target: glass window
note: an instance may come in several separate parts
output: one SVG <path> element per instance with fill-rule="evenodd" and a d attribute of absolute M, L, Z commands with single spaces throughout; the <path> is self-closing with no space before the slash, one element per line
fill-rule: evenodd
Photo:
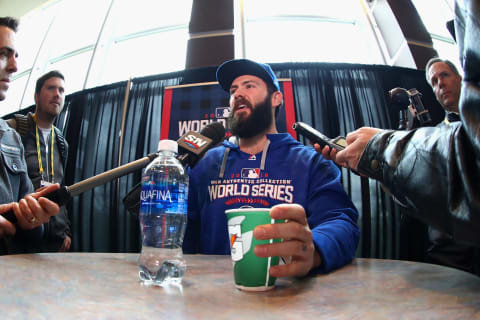
<path fill-rule="evenodd" d="M 261 60 L 271 62 L 310 62 L 317 61 L 324 62 L 379 63 L 380 59 L 379 54 L 373 55 L 369 54 L 371 47 L 362 38 L 360 32 L 355 24 L 347 23 L 339 23 L 324 21 L 291 21 L 287 24 L 283 20 L 273 22 L 259 22 L 249 23 L 247 29 L 247 45 L 246 52 L 247 56 L 254 60 Z M 306 30 L 313 34 L 309 36 L 303 36 Z M 271 29 L 276 31 L 273 35 Z M 337 39 L 349 39 L 340 41 Z"/>
<path fill-rule="evenodd" d="M 43 41 L 52 21 L 53 15 L 53 10 L 38 10 L 21 19 L 16 39 L 16 44 L 19 54 L 18 65 L 18 73 L 21 73 L 28 69 L 32 69 L 39 50 Z"/>
<path fill-rule="evenodd" d="M 454 19 L 454 0 L 439 0 L 435 1 L 434 10 L 432 2 L 429 0 L 412 0 L 412 2 L 415 6 L 427 30 L 431 35 L 435 49 L 441 58 L 444 58 L 448 59 L 454 63 L 460 71 L 462 70 L 460 66 L 458 48 L 446 26 L 447 22 Z"/>
<path fill-rule="evenodd" d="M 435 48 L 441 58 L 450 60 L 457 68 L 459 72 L 459 73 L 463 75 L 463 70 L 460 64 L 459 55 L 459 49 L 457 45 L 446 42 L 433 39 L 434 48 Z"/>
<path fill-rule="evenodd" d="M 28 84 L 22 103 L 21 108 L 24 108 L 34 104 L 34 93 L 37 79 L 42 75 L 52 70 L 58 70 L 65 76 L 65 94 L 69 94 L 78 91 L 83 90 L 83 87 L 88 66 L 92 53 L 91 49 L 90 51 L 83 52 L 69 57 L 65 59 L 62 59 L 48 63 L 42 68 L 43 72 L 39 73 L 35 73 L 35 79 L 31 78 Z"/>
<path fill-rule="evenodd" d="M 299 0 L 295 1 L 289 0 L 264 0 L 260 1 L 254 0 L 244 0 L 245 10 L 245 14 L 248 15 L 247 19 L 271 16 L 296 16 L 303 15 L 315 17 L 321 16 L 326 17 L 331 17 L 337 19 L 354 19 L 358 13 L 359 5 L 358 6 L 359 1 L 353 0 L 342 0 L 330 1 L 327 3 L 316 0 Z"/>
<path fill-rule="evenodd" d="M 173 31 L 159 33 L 147 36 L 143 36 L 112 44 L 104 61 L 101 65 L 102 70 L 95 70 L 95 72 L 100 73 L 98 83 L 93 86 L 127 80 L 131 77 L 138 77 L 163 73 L 181 70 L 185 69 L 185 64 L 188 35 L 188 29 L 181 29 Z"/>
<path fill-rule="evenodd" d="M 120 37 L 133 34 L 140 31 L 151 30 L 161 27 L 176 25 L 184 25 L 188 27 L 191 12 L 192 0 L 159 1 L 157 0 L 138 0 L 134 1 L 128 0 L 115 1 L 111 17 L 114 27 L 114 32 L 113 37 L 117 39 Z"/>
<path fill-rule="evenodd" d="M 45 69 L 45 73 L 54 70 L 58 70 L 64 75 L 65 79 L 65 94 L 69 94 L 78 91 L 83 90 L 83 87 L 89 63 L 91 59 L 92 54 L 93 50 L 86 50 L 86 51 L 69 57 L 65 59 L 61 59 L 57 61 L 53 61 L 47 65 Z"/>
<path fill-rule="evenodd" d="M 33 104 L 33 93 L 36 79 L 49 70 L 58 69 L 66 76 L 66 92 L 71 93 L 83 89 L 90 64 L 87 86 L 92 87 L 137 77 L 182 70 L 185 66 L 189 19 L 193 0 L 160 1 L 156 0 L 51 0 L 22 18 L 17 40 L 20 56 L 18 62 L 19 71 L 14 78 L 6 100 L 2 105 L 11 110 Z M 359 0 L 339 0 L 326 2 L 317 0 L 236 0 L 236 11 L 242 3 L 242 20 L 236 19 L 235 23 L 242 21 L 244 52 L 239 54 L 255 60 L 269 62 L 343 62 L 373 64 L 384 64 L 381 53 L 366 14 Z M 446 21 L 453 19 L 453 0 L 437 0 L 433 11 L 431 0 L 412 0 L 433 38 L 434 46 L 440 55 L 458 63 L 458 52 L 445 26 Z M 7 108 L 3 107 L 0 112 L 7 113 Z"/>
<path fill-rule="evenodd" d="M 81 48 L 87 47 L 95 44 L 99 34 L 111 0 L 83 0 L 81 1 L 59 1 L 57 6 L 51 9 L 56 11 L 55 19 L 51 27 L 42 49 L 48 52 L 47 57 L 50 60 L 75 51 Z"/>
<path fill-rule="evenodd" d="M 359 1 L 345 0 L 339 0 L 326 3 L 318 0 L 266 0 L 262 1 L 244 0 L 245 29 L 245 53 L 248 58 L 268 62 L 320 62 L 343 62 L 372 64 L 383 63 L 382 57 Z"/>
<path fill-rule="evenodd" d="M 423 22 L 429 33 L 444 37 L 449 39 L 453 39 L 452 38 L 446 26 L 446 22 L 450 20 L 454 19 L 453 4 L 454 0 L 436 0 L 434 5 L 431 0 L 412 0 L 412 2 L 416 8 Z"/>
<path fill-rule="evenodd" d="M 67 94 L 84 89 L 88 73 L 88 87 L 126 80 L 131 77 L 136 77 L 181 70 L 185 69 L 186 52 L 188 37 L 188 25 L 191 12 L 192 0 L 161 1 L 157 0 L 56 0 L 52 0 L 22 17 L 17 38 L 17 46 L 20 56 L 18 60 L 18 71 L 12 81 L 6 101 L 2 103 L 1 115 L 32 105 L 35 83 L 38 77 L 51 70 L 56 69 L 65 74 Z"/>
<path fill-rule="evenodd" d="M 153 0 L 139 0 L 135 1 L 121 0 L 114 2 L 108 24 L 105 29 L 104 39 L 98 48 L 89 78 L 87 86 L 91 87 L 126 80 L 130 78 L 182 70 L 185 68 L 186 52 L 188 37 L 188 25 L 191 12 L 192 0 L 177 0 L 173 2 L 168 2 Z"/>

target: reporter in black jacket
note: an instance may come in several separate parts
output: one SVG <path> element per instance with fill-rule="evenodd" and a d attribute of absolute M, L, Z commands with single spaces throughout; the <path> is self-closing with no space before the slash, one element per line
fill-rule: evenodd
<path fill-rule="evenodd" d="M 399 200 L 412 209 L 413 215 L 423 221 L 449 234 L 458 242 L 480 246 L 480 58 L 480 2 L 473 0 L 456 1 L 455 10 L 455 29 L 464 75 L 461 92 L 459 109 L 461 122 L 445 126 L 420 128 L 410 131 L 395 131 L 364 127 L 350 133 L 347 137 L 348 147 L 338 153 L 325 147 L 322 151 L 317 145 L 317 151 L 321 151 L 324 156 L 345 167 L 353 168 L 361 174 L 380 181 Z"/>

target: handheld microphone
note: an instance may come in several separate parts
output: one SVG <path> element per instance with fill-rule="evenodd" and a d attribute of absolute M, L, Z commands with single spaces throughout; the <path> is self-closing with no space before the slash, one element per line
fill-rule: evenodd
<path fill-rule="evenodd" d="M 407 90 L 403 88 L 397 87 L 392 89 L 389 92 L 390 99 L 393 107 L 398 109 L 401 110 L 407 109 L 410 103 L 409 94 Z"/>
<path fill-rule="evenodd" d="M 399 129 L 406 129 L 408 120 L 408 106 L 411 105 L 416 117 L 422 125 L 431 122 L 431 118 L 428 110 L 424 106 L 420 98 L 421 94 L 418 90 L 414 88 L 407 90 L 403 88 L 398 87 L 389 91 L 389 95 L 393 106 L 400 110 L 400 120 Z"/>
<path fill-rule="evenodd" d="M 298 133 L 304 136 L 308 139 L 313 143 L 318 143 L 322 148 L 327 145 L 331 148 L 340 151 L 344 149 L 347 145 L 346 138 L 341 136 L 331 139 L 309 125 L 303 122 L 295 122 L 292 127 Z"/>
<path fill-rule="evenodd" d="M 57 190 L 43 196 L 61 206 L 69 202 L 73 197 L 93 188 L 107 183 L 115 179 L 141 169 L 146 166 L 158 156 L 157 152 L 148 155 L 142 158 L 92 177 L 69 186 L 64 186 Z M 206 136 L 190 131 L 180 138 L 178 142 L 181 150 L 179 157 L 180 162 L 184 165 L 189 165 L 193 167 L 203 154 L 222 140 L 225 134 L 225 130 L 222 124 L 218 122 L 214 122 L 206 126 L 201 132 Z M 127 205 L 134 201 L 133 197 L 135 197 L 139 207 L 141 184 L 138 184 L 123 200 L 127 209 L 131 210 Z M 13 223 L 17 223 L 17 219 L 12 210 L 2 215 L 3 217 Z M 133 195 L 134 191 L 139 196 Z M 131 196 L 133 200 L 128 200 Z"/>
<path fill-rule="evenodd" d="M 189 131 L 177 140 L 179 151 L 179 156 L 176 158 L 184 165 L 193 168 L 201 157 L 211 148 L 215 146 L 225 138 L 225 129 L 220 122 L 213 122 L 206 126 L 198 133 L 194 131 Z"/>
<path fill-rule="evenodd" d="M 408 107 L 410 103 L 409 95 L 406 89 L 398 87 L 389 91 L 389 95 L 391 104 L 391 106 L 399 111 L 399 119 L 398 130 L 404 130 L 408 129 L 409 125 L 409 112 Z"/>
<path fill-rule="evenodd" d="M 208 150 L 216 146 L 221 142 L 222 142 L 225 136 L 225 129 L 220 122 L 212 122 L 201 130 L 200 133 L 192 131 L 187 132 L 177 140 L 179 151 L 179 155 L 177 158 L 183 165 L 193 168 Z M 127 194 L 123 199 L 124 206 L 131 214 L 138 215 L 140 207 L 141 181 L 135 185 Z"/>
<path fill-rule="evenodd" d="M 409 90 L 408 91 L 410 100 L 413 107 L 414 108 L 417 119 L 419 120 L 421 124 L 426 124 L 432 122 L 429 112 L 424 106 L 420 98 L 422 95 L 417 89 L 413 88 Z"/>
<path fill-rule="evenodd" d="M 143 158 L 110 170 L 74 184 L 70 186 L 63 186 L 52 192 L 43 196 L 44 197 L 56 203 L 60 206 L 64 205 L 70 201 L 73 197 L 93 188 L 107 183 L 112 180 L 133 172 L 146 166 L 157 157 L 157 153 L 152 153 Z M 17 223 L 17 219 L 13 211 L 10 211 L 2 215 L 4 218 L 13 223 Z"/>

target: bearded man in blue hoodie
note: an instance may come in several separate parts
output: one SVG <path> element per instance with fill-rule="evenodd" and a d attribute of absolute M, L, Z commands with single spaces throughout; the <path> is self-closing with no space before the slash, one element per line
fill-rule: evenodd
<path fill-rule="evenodd" d="M 217 79 L 224 90 L 230 93 L 230 119 L 231 131 L 237 138 L 237 144 L 225 141 L 222 146 L 210 150 L 190 173 L 190 183 L 187 227 L 183 248 L 185 253 L 230 254 L 230 248 L 225 210 L 245 206 L 272 208 L 270 215 L 275 219 L 286 219 L 287 223 L 257 226 L 254 230 L 253 236 L 258 239 L 282 238 L 284 242 L 255 246 L 254 253 L 260 257 L 278 256 L 291 258 L 288 263 L 270 268 L 270 275 L 275 277 L 302 276 L 312 273 L 326 273 L 350 263 L 354 257 L 359 238 L 359 230 L 357 224 L 358 213 L 342 186 L 340 181 L 341 173 L 331 161 L 326 160 L 311 147 L 306 147 L 294 139 L 287 133 L 277 133 L 275 118 L 283 100 L 278 81 L 270 66 L 245 59 L 226 61 L 217 70 Z"/>

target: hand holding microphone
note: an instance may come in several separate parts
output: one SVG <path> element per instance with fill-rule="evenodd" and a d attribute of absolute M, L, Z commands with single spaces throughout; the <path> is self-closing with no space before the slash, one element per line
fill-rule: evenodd
<path fill-rule="evenodd" d="M 381 131 L 381 129 L 366 127 L 361 128 L 348 134 L 346 138 L 340 136 L 334 139 L 329 138 L 307 124 L 302 122 L 295 122 L 292 128 L 307 138 L 314 144 L 314 148 L 328 160 L 332 160 L 340 166 L 354 170 L 356 170 L 361 156 L 368 142 L 377 132 Z"/>
<path fill-rule="evenodd" d="M 331 149 L 342 150 L 348 145 L 345 138 L 341 136 L 333 139 L 328 138 L 317 130 L 307 124 L 303 122 L 297 122 L 293 124 L 292 128 L 300 134 L 304 136 L 310 140 L 312 144 L 319 144 L 322 148 L 326 146 L 330 147 Z"/>
<path fill-rule="evenodd" d="M 347 145 L 344 149 L 340 151 L 333 149 L 331 149 L 327 146 L 322 149 L 319 147 L 315 146 L 315 149 L 319 152 L 327 159 L 332 160 L 339 165 L 346 168 L 352 169 L 356 174 L 357 167 L 364 150 L 370 140 L 374 135 L 383 130 L 376 128 L 367 127 L 363 127 L 348 134 L 346 138 Z"/>
<path fill-rule="evenodd" d="M 93 188 L 107 183 L 113 180 L 143 168 L 157 157 L 157 153 L 152 153 L 142 158 L 84 180 L 69 186 L 64 186 L 54 191 L 47 194 L 42 194 L 42 197 L 46 198 L 61 206 L 69 202 L 73 197 Z M 178 139 L 179 149 L 179 154 L 178 158 L 183 165 L 193 167 L 202 156 L 210 149 L 222 141 L 225 135 L 225 130 L 222 124 L 218 122 L 213 122 L 201 130 L 200 134 L 193 131 L 190 131 Z M 125 197 L 123 201 L 127 209 L 138 214 L 140 201 L 141 184 L 137 184 Z M 13 210 L 3 214 L 3 217 L 13 223 L 18 222 Z"/>
<path fill-rule="evenodd" d="M 414 125 L 413 121 L 409 121 L 408 113 L 411 112 L 412 116 L 417 118 L 421 126 L 427 124 L 431 123 L 432 120 L 429 113 L 428 109 L 425 108 L 421 100 L 422 95 L 417 89 L 413 88 L 409 90 L 399 87 L 397 87 L 390 90 L 389 93 L 390 100 L 392 107 L 399 111 L 399 123 L 398 130 L 412 129 Z"/>
<path fill-rule="evenodd" d="M 21 228 L 25 230 L 33 229 L 38 227 L 49 220 L 51 216 L 58 214 L 59 210 L 59 206 L 55 203 L 47 199 L 47 194 L 57 192 L 60 185 L 54 184 L 32 194 L 27 195 L 22 199 L 20 199 L 18 203 L 16 202 L 0 205 L 0 215 L 9 222 L 0 219 L 0 237 L 2 233 L 9 234 L 15 233 L 15 227 L 11 224 L 16 223 Z"/>

